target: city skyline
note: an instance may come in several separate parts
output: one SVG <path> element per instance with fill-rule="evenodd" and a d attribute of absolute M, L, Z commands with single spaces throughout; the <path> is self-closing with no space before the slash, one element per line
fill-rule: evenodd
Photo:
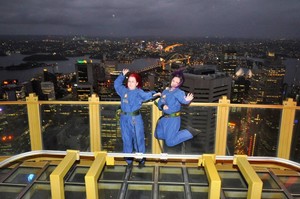
<path fill-rule="evenodd" d="M 122 1 L 116 0 L 103 2 L 92 0 L 85 1 L 81 0 L 69 1 L 47 1 L 28 0 L 25 4 L 21 4 L 14 0 L 10 1 L 1 1 L 0 11 L 2 14 L 0 21 L 0 35 L 77 35 L 100 36 L 131 37 L 140 36 L 173 37 L 216 37 L 249 38 L 298 39 L 300 34 L 300 15 L 298 11 L 300 7 L 300 2 L 296 0 L 282 1 L 284 0 L 265 0 L 261 1 L 255 0 L 212 0 L 197 1 L 193 0 L 185 1 L 136 1 Z"/>

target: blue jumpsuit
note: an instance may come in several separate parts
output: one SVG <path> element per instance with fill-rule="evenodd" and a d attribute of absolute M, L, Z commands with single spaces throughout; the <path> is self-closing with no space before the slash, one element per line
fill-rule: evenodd
<path fill-rule="evenodd" d="M 181 119 L 180 116 L 174 117 L 167 117 L 163 115 L 158 121 L 155 133 L 155 138 L 165 140 L 166 145 L 170 147 L 174 146 L 192 138 L 193 138 L 193 136 L 189 131 L 185 129 L 179 131 L 181 123 Z M 181 107 L 181 104 L 188 104 L 191 102 L 185 100 L 185 93 L 181 89 L 177 88 L 176 89 L 172 91 L 168 89 L 166 89 L 162 92 L 161 97 L 158 102 L 158 108 L 163 111 L 163 114 L 172 114 L 180 111 Z M 165 105 L 169 106 L 167 110 L 163 110 L 163 108 L 164 104 Z"/>
<path fill-rule="evenodd" d="M 123 153 L 132 153 L 133 151 L 141 153 L 145 153 L 145 143 L 144 126 L 141 114 L 133 116 L 129 114 L 123 114 L 126 113 L 131 113 L 140 109 L 143 102 L 149 100 L 153 98 L 154 91 L 146 92 L 141 89 L 137 88 L 133 90 L 130 90 L 122 84 L 125 78 L 122 72 L 114 82 L 114 87 L 117 93 L 121 98 L 121 108 L 122 112 L 120 118 L 120 124 L 123 143 Z M 132 158 L 127 158 L 126 160 L 129 165 L 132 161 Z"/>

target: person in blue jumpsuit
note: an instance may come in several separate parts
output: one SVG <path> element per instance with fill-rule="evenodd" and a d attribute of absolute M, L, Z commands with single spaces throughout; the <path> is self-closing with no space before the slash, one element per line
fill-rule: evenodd
<path fill-rule="evenodd" d="M 138 153 L 145 153 L 145 143 L 144 126 L 140 110 L 143 102 L 150 100 L 155 97 L 160 96 L 160 94 L 153 91 L 146 92 L 141 89 L 142 85 L 141 81 L 141 77 L 136 73 L 131 73 L 128 78 L 127 86 L 122 85 L 125 79 L 125 75 L 130 71 L 127 69 L 123 69 L 122 73 L 120 74 L 114 82 L 114 87 L 117 93 L 121 99 L 121 105 L 120 124 L 123 143 L 123 153 L 133 153 L 134 151 Z M 127 163 L 131 165 L 133 160 L 132 158 L 125 158 Z M 144 164 L 145 159 L 140 160 L 140 164 Z"/>
<path fill-rule="evenodd" d="M 155 132 L 155 137 L 158 139 L 164 140 L 166 145 L 170 147 L 177 145 L 187 140 L 191 139 L 199 133 L 198 131 L 194 130 L 186 130 L 188 129 L 179 130 L 181 125 L 180 110 L 182 104 L 189 104 L 194 98 L 192 93 L 188 93 L 186 96 L 184 91 L 179 88 L 183 84 L 184 78 L 182 71 L 177 71 L 172 74 L 172 78 L 170 86 L 165 89 L 161 94 L 161 96 L 157 103 L 158 108 L 163 111 L 163 115 L 158 121 Z"/>

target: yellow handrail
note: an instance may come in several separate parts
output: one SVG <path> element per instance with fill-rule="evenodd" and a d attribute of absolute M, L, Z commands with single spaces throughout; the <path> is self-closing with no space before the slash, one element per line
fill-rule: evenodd
<path fill-rule="evenodd" d="M 65 198 L 64 189 L 64 177 L 67 173 L 76 160 L 79 160 L 79 151 L 71 150 L 67 150 L 67 154 L 64 158 L 60 163 L 50 175 L 50 179 L 51 193 L 52 198 L 59 199 L 63 199 Z"/>

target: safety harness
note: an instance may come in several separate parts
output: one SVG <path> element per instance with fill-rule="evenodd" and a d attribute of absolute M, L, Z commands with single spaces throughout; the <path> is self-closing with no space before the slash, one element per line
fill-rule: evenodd
<path fill-rule="evenodd" d="M 164 117 L 168 118 L 171 117 L 176 117 L 180 116 L 181 112 L 180 114 L 180 111 L 177 112 L 169 114 L 164 113 L 163 116 Z"/>
<path fill-rule="evenodd" d="M 136 116 L 140 114 L 140 110 L 135 110 L 137 111 L 129 112 L 125 112 L 121 111 L 121 114 L 125 115 Z"/>

